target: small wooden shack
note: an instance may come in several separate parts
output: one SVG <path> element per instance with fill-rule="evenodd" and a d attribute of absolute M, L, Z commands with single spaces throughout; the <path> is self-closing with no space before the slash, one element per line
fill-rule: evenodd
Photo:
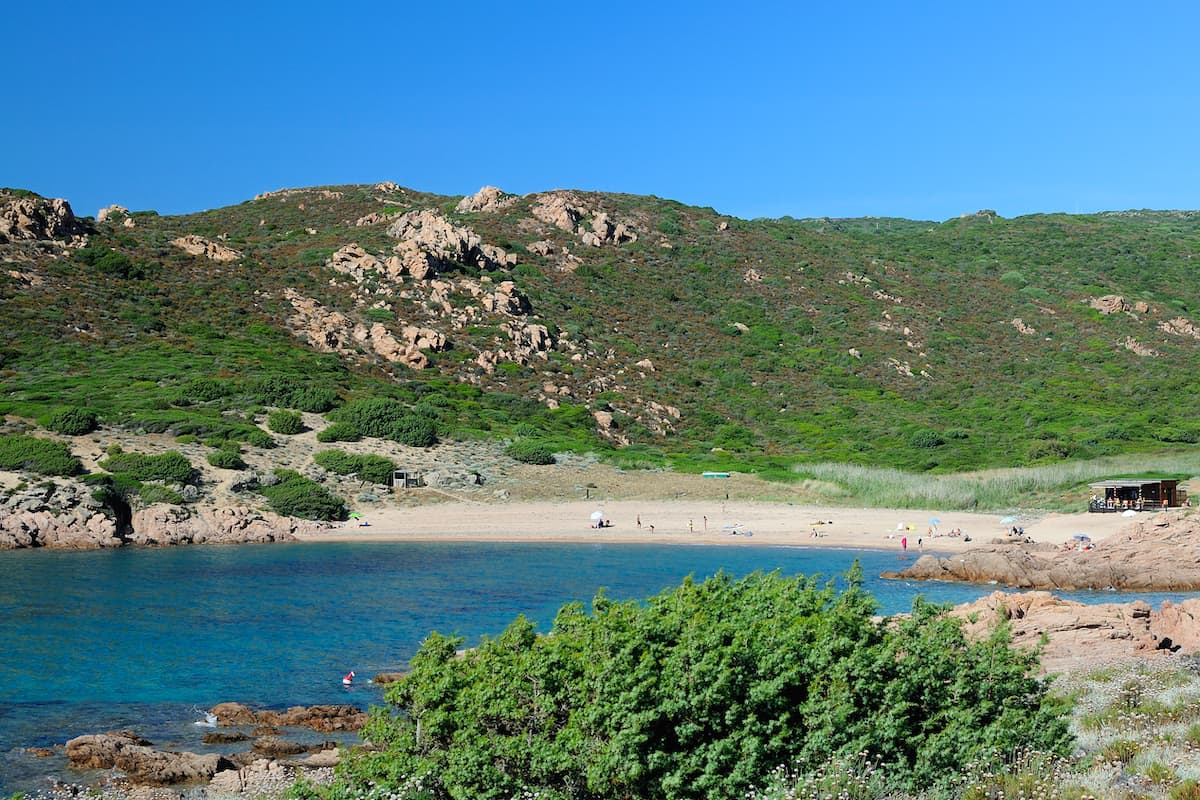
<path fill-rule="evenodd" d="M 423 483 L 422 476 L 420 472 L 402 469 L 393 470 L 392 481 L 392 487 L 398 489 L 419 488 Z"/>
<path fill-rule="evenodd" d="M 1134 477 L 1105 480 L 1089 484 L 1093 494 L 1089 503 L 1089 511 L 1098 513 L 1117 512 L 1128 510 L 1140 511 L 1145 510 L 1157 510 L 1181 506 L 1188 502 L 1186 492 L 1178 486 L 1181 480 L 1158 478 L 1138 478 Z"/>

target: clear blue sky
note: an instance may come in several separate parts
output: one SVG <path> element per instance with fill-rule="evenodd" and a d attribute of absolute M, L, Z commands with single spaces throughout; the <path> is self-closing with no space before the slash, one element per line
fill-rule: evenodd
<path fill-rule="evenodd" d="M 898 216 L 940 220 L 987 207 L 1005 215 L 1143 208 L 1200 208 L 1200 5 L 1193 3 L 1069 2 L 947 3 L 507 2 L 95 2 L 60 3 L 15 3 L 5 11 L 5 110 L 0 118 L 0 183 L 67 198 L 81 215 L 111 203 L 174 214 L 231 204 L 280 187 L 390 180 L 423 191 L 465 195 L 488 183 L 516 193 L 565 188 L 653 194 L 739 216 Z"/>

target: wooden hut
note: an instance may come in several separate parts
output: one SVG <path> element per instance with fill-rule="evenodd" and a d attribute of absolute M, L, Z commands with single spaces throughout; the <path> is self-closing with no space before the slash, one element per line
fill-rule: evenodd
<path fill-rule="evenodd" d="M 1089 484 L 1093 494 L 1089 503 L 1089 511 L 1100 513 L 1109 512 L 1155 510 L 1183 506 L 1187 501 L 1186 491 L 1178 487 L 1179 479 L 1147 478 L 1121 478 L 1101 481 Z"/>

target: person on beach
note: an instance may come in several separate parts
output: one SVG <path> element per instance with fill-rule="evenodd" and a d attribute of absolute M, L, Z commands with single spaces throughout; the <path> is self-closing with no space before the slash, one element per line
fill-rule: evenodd
<path fill-rule="evenodd" d="M 905 551 L 907 550 L 907 537 L 905 536 L 901 538 L 901 542 L 902 550 Z"/>

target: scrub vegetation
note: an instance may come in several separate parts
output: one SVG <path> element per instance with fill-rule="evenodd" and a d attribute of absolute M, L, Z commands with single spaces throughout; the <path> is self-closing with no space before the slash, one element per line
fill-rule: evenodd
<path fill-rule="evenodd" d="M 564 605 L 546 636 L 520 617 L 500 635 L 462 653 L 462 640 L 432 633 L 412 661 L 412 672 L 386 692 L 387 707 L 374 710 L 363 736 L 378 746 L 346 760 L 332 789 L 298 788 L 326 798 L 375 797 L 740 798 L 765 785 L 769 796 L 791 796 L 785 786 L 828 777 L 831 763 L 877 765 L 853 776 L 882 792 L 950 791 L 963 777 L 963 764 L 1002 764 L 996 755 L 1026 748 L 1065 756 L 1073 745 L 1063 705 L 1035 675 L 1036 656 L 1013 650 L 1003 627 L 981 642 L 967 642 L 958 622 L 921 600 L 905 619 L 882 620 L 855 567 L 842 590 L 810 578 L 758 573 L 736 581 L 723 574 L 697 584 L 690 580 L 645 602 L 614 602 L 601 593 L 590 605 Z"/>
<path fill-rule="evenodd" d="M 95 223 L 87 246 L 66 259 L 38 250 L 22 251 L 21 269 L 0 277 L 0 366 L 5 378 L 0 410 L 77 436 L 92 424 L 235 440 L 259 449 L 273 444 L 260 422 L 263 408 L 324 414 L 338 423 L 326 442 L 380 435 L 423 447 L 441 440 L 536 440 L 554 453 L 593 451 L 621 466 L 754 472 L 782 480 L 817 479 L 827 463 L 934 475 L 1142 454 L 1191 453 L 1200 441 L 1200 399 L 1189 378 L 1200 365 L 1200 301 L 1191 258 L 1200 248 L 1200 213 L 1151 211 L 1002 218 L 987 211 L 941 222 L 878 218 L 739 220 L 654 197 L 577 192 L 581 202 L 632 224 L 638 241 L 585 248 L 570 232 L 530 228 L 532 197 L 497 213 L 455 213 L 454 199 L 405 190 L 383 196 L 371 186 L 337 186 L 175 217 L 135 212 L 135 227 Z M 398 213 L 430 207 L 518 257 L 518 264 L 479 278 L 510 282 L 529 303 L 535 321 L 601 355 L 581 362 L 560 349 L 527 363 L 501 360 L 491 372 L 475 363 L 471 347 L 494 332 L 487 324 L 448 330 L 449 346 L 422 371 L 387 363 L 366 350 L 351 358 L 316 351 L 290 331 L 285 289 L 294 289 L 364 325 L 397 328 L 430 312 L 429 298 L 390 296 L 391 308 L 361 308 L 326 260 L 349 241 L 384 257 L 394 244 L 381 225 L 354 227 L 353 220 L 372 212 Z M 220 266 L 182 251 L 169 241 L 186 233 L 221 241 L 245 255 Z M 637 417 L 637 409 L 651 402 L 680 411 L 666 434 Z M 546 384 L 577 387 L 549 404 L 538 399 Z M 528 248 L 545 236 L 558 248 L 546 256 Z M 556 260 L 564 246 L 579 260 L 568 270 Z M 609 413 L 612 427 L 601 435 L 593 413 Z M 480 269 L 463 263 L 446 274 L 477 275 Z M 1101 312 L 1093 300 L 1120 295 Z"/>

